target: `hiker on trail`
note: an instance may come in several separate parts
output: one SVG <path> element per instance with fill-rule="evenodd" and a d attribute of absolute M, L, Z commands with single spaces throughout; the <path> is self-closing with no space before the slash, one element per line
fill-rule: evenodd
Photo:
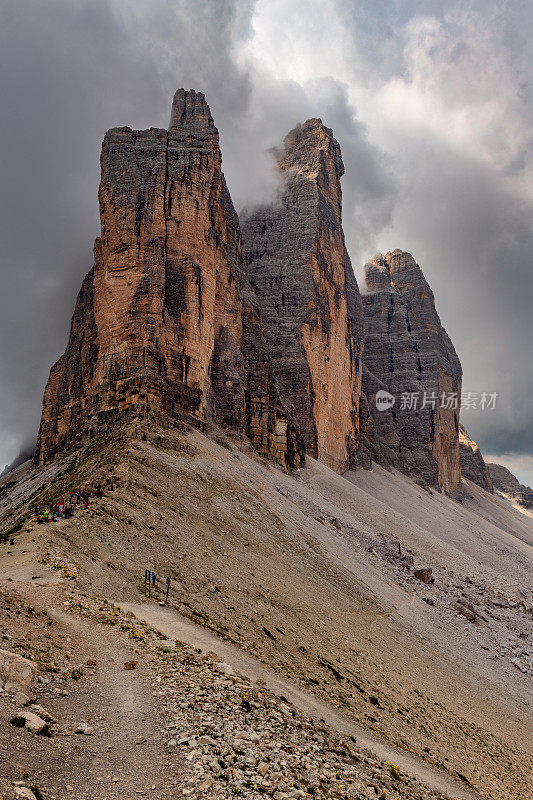
<path fill-rule="evenodd" d="M 156 576 L 155 572 L 152 571 L 152 584 L 155 588 L 156 582 Z"/>

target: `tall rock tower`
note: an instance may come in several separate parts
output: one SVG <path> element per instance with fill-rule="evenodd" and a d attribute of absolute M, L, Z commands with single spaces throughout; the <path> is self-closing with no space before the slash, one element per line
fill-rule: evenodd
<path fill-rule="evenodd" d="M 294 466 L 302 450 L 298 434 L 286 416 L 273 381 L 258 305 L 245 276 L 239 224 L 222 172 L 218 134 L 203 94 L 179 89 L 174 96 L 169 130 L 117 128 L 107 132 L 102 146 L 100 196 L 101 234 L 94 247 L 94 266 L 85 279 L 77 302 L 66 352 L 53 367 L 45 392 L 36 459 L 42 464 L 63 448 L 100 431 L 108 422 L 125 413 L 142 414 L 155 411 L 199 421 L 215 420 L 247 432 L 257 448 L 272 454 L 286 466 Z"/>
<path fill-rule="evenodd" d="M 341 219 L 341 194 L 340 179 L 344 172 L 339 144 L 319 119 L 310 119 L 290 132 L 276 155 L 282 186 L 280 202 L 257 210 L 242 226 L 248 277 L 260 300 L 273 369 L 283 398 L 303 435 L 306 451 L 337 471 L 342 471 L 355 464 L 359 435 L 358 409 L 361 386 L 361 358 L 363 346 L 363 318 L 360 295 L 345 245 Z"/>
<path fill-rule="evenodd" d="M 457 355 L 436 311 L 433 294 L 420 268 L 409 253 L 396 250 L 385 255 L 376 255 L 365 267 L 368 294 L 363 295 L 366 329 L 363 392 L 368 401 L 368 417 L 362 422 L 372 452 L 377 461 L 383 460 L 425 484 L 435 486 L 452 495 L 460 491 L 459 416 L 462 369 Z M 375 397 L 380 388 L 395 396 L 396 402 L 392 408 L 382 412 L 376 408 Z"/>

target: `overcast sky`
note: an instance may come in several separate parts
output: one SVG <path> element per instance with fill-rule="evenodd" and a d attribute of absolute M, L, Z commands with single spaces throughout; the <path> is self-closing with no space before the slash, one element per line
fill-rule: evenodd
<path fill-rule="evenodd" d="M 400 247 L 413 253 L 433 288 L 439 312 L 463 363 L 465 391 L 498 393 L 496 411 L 472 411 L 464 415 L 465 424 L 484 452 L 513 467 L 522 480 L 533 485 L 533 386 L 531 362 L 533 282 L 532 67 L 529 44 L 533 29 L 533 5 L 519 0 L 453 2 L 427 0 L 83 0 L 0 0 L 0 84 L 2 119 L 0 238 L 0 465 L 11 460 L 38 428 L 42 392 L 50 367 L 64 349 L 75 295 L 92 261 L 92 243 L 99 231 L 97 193 L 101 139 L 108 128 L 119 125 L 167 127 L 172 93 L 180 86 L 205 92 L 220 132 L 225 174 L 238 211 L 268 196 L 276 189 L 267 150 L 298 122 L 317 115 L 336 132 L 344 156 L 344 225 L 350 254 L 359 278 L 363 262 L 376 252 Z"/>

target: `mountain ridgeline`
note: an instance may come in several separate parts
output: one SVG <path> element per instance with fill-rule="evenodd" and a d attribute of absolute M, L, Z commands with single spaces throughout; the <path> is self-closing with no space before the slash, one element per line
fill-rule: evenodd
<path fill-rule="evenodd" d="M 276 460 L 289 472 L 303 463 L 306 453 L 338 472 L 377 462 L 401 471 L 424 484 L 458 496 L 461 484 L 460 407 L 461 365 L 436 312 L 433 295 L 414 257 L 401 251 L 375 256 L 366 268 L 369 293 L 361 297 L 344 242 L 341 181 L 344 170 L 339 143 L 320 119 L 310 119 L 290 132 L 275 152 L 282 194 L 275 204 L 260 207 L 240 223 L 223 176 L 218 133 L 203 94 L 179 89 L 174 96 L 169 129 L 132 130 L 126 127 L 111 129 L 103 139 L 99 196 L 101 232 L 94 245 L 94 262 L 78 295 L 66 351 L 52 368 L 45 392 L 35 460 L 40 465 L 98 435 L 121 418 L 163 415 L 203 427 L 222 426 L 247 436 L 257 451 Z M 458 408 L 427 404 L 423 409 L 399 408 L 402 393 L 456 394 Z M 377 410 L 376 395 L 381 389 L 397 397 L 393 408 Z M 486 470 L 478 467 L 487 485 Z"/>

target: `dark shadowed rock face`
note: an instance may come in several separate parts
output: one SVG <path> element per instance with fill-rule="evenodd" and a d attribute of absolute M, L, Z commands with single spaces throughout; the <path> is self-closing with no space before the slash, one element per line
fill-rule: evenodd
<path fill-rule="evenodd" d="M 401 469 L 401 462 L 399 456 L 401 441 L 399 434 L 396 428 L 396 413 L 388 409 L 381 410 L 378 418 L 376 413 L 375 400 L 377 392 L 389 392 L 386 384 L 381 380 L 363 363 L 362 380 L 362 388 L 359 407 L 360 429 L 359 465 L 370 470 L 373 461 L 387 468 Z"/>
<path fill-rule="evenodd" d="M 272 375 L 259 310 L 244 274 L 239 223 L 222 172 L 218 134 L 203 94 L 179 89 L 174 98 L 169 130 L 119 128 L 108 131 L 102 144 L 100 198 L 101 236 L 96 240 L 94 266 L 85 279 L 77 301 L 66 352 L 52 369 L 45 392 L 36 459 L 41 463 L 53 457 L 61 449 L 101 430 L 107 422 L 127 412 L 136 415 L 157 412 L 203 422 L 211 419 L 247 432 L 257 447 L 272 454 L 289 467 L 297 463 L 303 448 L 295 429 L 285 415 Z"/>
<path fill-rule="evenodd" d="M 504 466 L 494 463 L 487 463 L 487 468 L 490 474 L 494 487 L 497 491 L 501 492 L 517 502 L 520 505 L 527 509 L 533 509 L 533 489 L 527 486 L 521 484 L 514 474 Z"/>
<path fill-rule="evenodd" d="M 469 437 L 468 433 L 464 427 L 460 424 L 459 429 L 460 459 L 462 475 L 490 493 L 493 493 L 493 482 L 480 450 L 476 443 Z"/>
<path fill-rule="evenodd" d="M 365 432 L 364 443 L 376 461 L 396 467 L 426 485 L 435 486 L 452 495 L 460 491 L 459 413 L 462 370 L 457 355 L 436 311 L 432 292 L 419 267 L 409 253 L 397 251 L 375 256 L 365 267 L 368 294 L 363 296 L 366 330 L 363 388 L 365 399 L 361 424 Z M 376 407 L 376 394 L 381 388 L 395 396 L 396 402 L 390 410 L 378 411 Z M 442 408 L 441 397 L 457 393 L 457 408 Z M 417 395 L 417 408 L 402 408 L 402 395 Z"/>
<path fill-rule="evenodd" d="M 259 209 L 243 223 L 243 239 L 248 276 L 260 299 L 272 365 L 283 399 L 290 407 L 304 438 L 306 451 L 336 470 L 342 471 L 355 463 L 359 439 L 358 412 L 361 382 L 362 314 L 360 295 L 345 246 L 341 220 L 341 196 L 340 179 L 344 171 L 339 145 L 319 119 L 311 119 L 290 132 L 276 155 L 283 190 L 277 204 Z"/>

